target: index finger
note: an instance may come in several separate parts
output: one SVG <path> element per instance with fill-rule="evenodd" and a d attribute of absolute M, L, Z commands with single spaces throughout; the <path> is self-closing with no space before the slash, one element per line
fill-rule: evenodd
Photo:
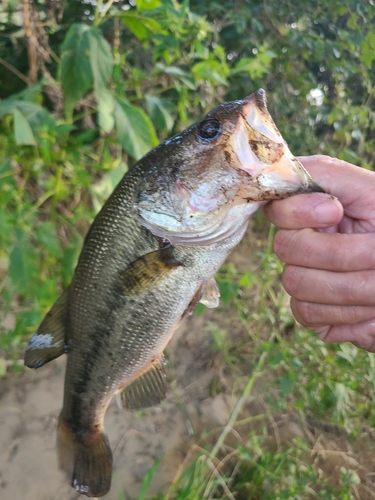
<path fill-rule="evenodd" d="M 310 174 L 315 182 L 321 186 L 325 192 L 333 195 L 338 198 L 345 209 L 345 215 L 351 218 L 361 220 L 365 219 L 368 215 L 369 207 L 373 202 L 374 198 L 375 180 L 375 172 L 359 167 L 339 159 L 321 155 L 299 157 L 299 159 Z"/>

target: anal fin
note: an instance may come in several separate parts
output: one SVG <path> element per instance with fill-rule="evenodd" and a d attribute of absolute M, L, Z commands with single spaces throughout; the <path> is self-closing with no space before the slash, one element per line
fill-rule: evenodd
<path fill-rule="evenodd" d="M 26 349 L 25 356 L 25 365 L 31 368 L 37 368 L 67 352 L 66 343 L 66 329 L 68 302 L 68 289 L 66 289 L 52 307 L 43 320 L 38 329 L 30 341 Z"/>
<path fill-rule="evenodd" d="M 162 355 L 158 360 L 147 369 L 148 370 L 123 389 L 116 395 L 118 404 L 122 408 L 130 410 L 139 410 L 151 406 L 158 405 L 166 397 L 167 387 L 167 379 L 165 371 L 165 367 L 164 356 Z"/>
<path fill-rule="evenodd" d="M 200 299 L 200 303 L 204 304 L 207 308 L 214 308 L 218 307 L 219 303 L 220 293 L 218 285 L 215 279 L 213 278 L 212 278 L 208 281 L 202 296 Z"/>

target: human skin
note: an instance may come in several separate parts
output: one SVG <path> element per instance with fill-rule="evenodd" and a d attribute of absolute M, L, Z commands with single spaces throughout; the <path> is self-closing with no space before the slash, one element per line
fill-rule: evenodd
<path fill-rule="evenodd" d="M 334 158 L 319 155 L 299 158 L 314 179 L 328 194 L 319 193 L 305 194 L 267 204 L 264 208 L 265 216 L 279 228 L 274 241 L 274 252 L 285 264 L 282 280 L 284 288 L 291 296 L 291 307 L 296 320 L 304 326 L 316 332 L 322 341 L 329 342 L 350 342 L 363 349 L 375 353 L 375 173 Z"/>

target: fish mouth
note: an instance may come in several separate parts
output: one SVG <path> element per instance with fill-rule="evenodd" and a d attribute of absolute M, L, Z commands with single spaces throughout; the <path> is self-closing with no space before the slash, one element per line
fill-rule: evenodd
<path fill-rule="evenodd" d="M 281 135 L 268 111 L 265 90 L 259 89 L 258 91 L 246 97 L 243 106 L 232 141 L 232 147 L 239 161 L 239 167 L 251 176 L 252 183 L 258 185 L 268 199 L 280 198 L 303 192 L 324 192 L 322 188 L 315 183 L 310 175 L 299 161 L 291 152 Z"/>

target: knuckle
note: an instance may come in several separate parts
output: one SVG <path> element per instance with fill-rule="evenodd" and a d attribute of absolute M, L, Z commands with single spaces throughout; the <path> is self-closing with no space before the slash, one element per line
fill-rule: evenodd
<path fill-rule="evenodd" d="M 300 320 L 301 324 L 306 325 L 313 325 L 317 323 L 316 310 L 316 304 L 304 301 L 295 301 L 294 305 L 295 311 L 294 311 Z"/>
<path fill-rule="evenodd" d="M 291 239 L 291 231 L 285 230 L 279 230 L 276 234 L 274 240 L 274 251 L 276 255 L 280 258 L 283 262 L 285 258 L 290 252 L 289 244 Z"/>
<path fill-rule="evenodd" d="M 349 304 L 355 306 L 360 305 L 366 296 L 369 297 L 369 292 L 373 291 L 374 283 L 371 276 L 366 272 L 360 272 L 358 273 L 349 273 L 349 278 L 346 282 L 346 286 L 345 295 Z"/>
<path fill-rule="evenodd" d="M 332 160 L 336 160 L 330 156 L 326 155 L 318 154 L 319 155 L 314 155 L 313 157 L 316 161 L 316 162 L 329 164 L 330 162 L 331 164 Z"/>
<path fill-rule="evenodd" d="M 341 308 L 341 319 L 342 323 L 353 324 L 357 323 L 357 322 L 361 321 L 361 317 L 360 310 L 357 306 L 346 306 Z"/>
<path fill-rule="evenodd" d="M 350 270 L 352 252 L 352 248 L 350 248 L 345 244 L 343 244 L 336 247 L 336 252 L 331 251 L 327 252 L 331 259 L 330 262 L 331 264 L 336 267 L 338 262 L 340 265 L 340 270 L 345 272 Z"/>
<path fill-rule="evenodd" d="M 303 284 L 303 274 L 301 271 L 302 269 L 296 266 L 286 265 L 283 272 L 282 281 L 284 287 L 287 292 L 293 297 L 298 296 Z"/>
<path fill-rule="evenodd" d="M 318 327 L 320 328 L 315 328 L 315 331 L 318 336 L 320 340 L 326 343 L 331 343 L 332 341 L 330 338 L 330 334 L 332 334 L 333 328 L 334 327 L 327 325 L 329 326 Z"/>

